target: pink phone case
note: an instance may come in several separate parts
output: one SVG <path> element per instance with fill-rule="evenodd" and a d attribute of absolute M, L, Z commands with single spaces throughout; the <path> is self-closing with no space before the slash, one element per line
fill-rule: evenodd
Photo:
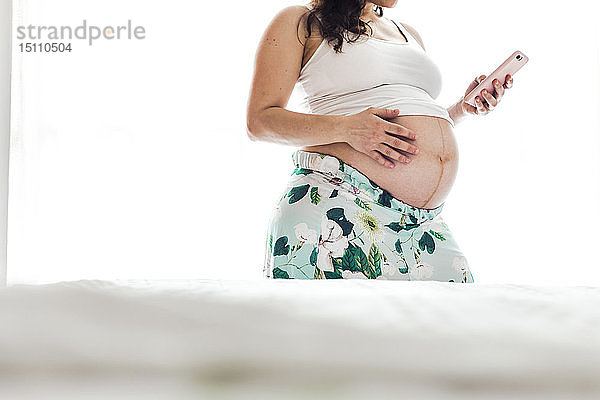
<path fill-rule="evenodd" d="M 486 89 L 491 94 L 495 93 L 493 82 L 494 79 L 498 79 L 502 85 L 504 84 L 507 74 L 514 76 L 519 69 L 528 62 L 528 57 L 523 53 L 517 50 L 500 65 L 492 74 L 488 76 L 468 94 L 464 97 L 464 101 L 469 104 L 476 107 L 475 101 L 475 97 L 479 96 L 481 100 L 486 100 L 481 94 L 482 89 Z"/>

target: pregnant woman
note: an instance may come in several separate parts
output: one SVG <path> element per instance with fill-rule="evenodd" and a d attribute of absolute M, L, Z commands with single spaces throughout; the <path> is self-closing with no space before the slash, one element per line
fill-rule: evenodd
<path fill-rule="evenodd" d="M 291 6 L 280 11 L 267 28 L 259 45 L 247 113 L 247 128 L 250 139 L 301 147 L 292 154 L 293 171 L 271 217 L 265 242 L 264 277 L 295 279 L 352 279 L 429 280 L 470 283 L 475 282 L 468 263 L 440 214 L 457 172 L 458 154 L 453 129 L 466 114 L 483 115 L 496 107 L 507 89 L 512 87 L 512 77 L 508 74 L 504 82 L 495 81 L 494 93 L 481 92 L 474 107 L 464 102 L 464 96 L 447 110 L 435 101 L 441 90 L 441 74 L 435 63 L 427 55 L 419 34 L 407 24 L 395 22 L 383 16 L 383 7 L 394 7 L 397 0 L 360 1 L 313 0 L 309 6 Z M 306 94 L 307 114 L 288 111 L 285 107 L 297 81 Z M 468 86 L 465 95 L 486 77 L 481 75 Z"/>

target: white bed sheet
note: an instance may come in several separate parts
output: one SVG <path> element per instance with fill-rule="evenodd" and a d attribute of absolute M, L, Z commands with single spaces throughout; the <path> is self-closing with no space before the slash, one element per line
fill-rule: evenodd
<path fill-rule="evenodd" d="M 500 399 L 600 399 L 600 287 L 561 287 L 499 284 L 464 284 L 426 281 L 306 280 L 221 281 L 213 280 L 179 281 L 91 281 L 87 280 L 41 285 L 16 285 L 0 289 L 0 398 L 142 398 L 146 399 L 211 398 L 293 399 L 298 398 L 355 399 L 369 398 Z"/>

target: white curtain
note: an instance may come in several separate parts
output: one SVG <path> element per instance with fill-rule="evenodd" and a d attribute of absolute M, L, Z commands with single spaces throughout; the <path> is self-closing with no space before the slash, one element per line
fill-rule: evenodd
<path fill-rule="evenodd" d="M 190 279 L 194 278 L 261 279 L 264 237 L 272 208 L 282 192 L 291 169 L 291 147 L 248 141 L 245 130 L 245 110 L 256 48 L 267 22 L 283 7 L 301 2 L 267 0 L 223 2 L 114 0 L 16 0 L 14 25 L 80 26 L 83 20 L 98 26 L 133 24 L 145 27 L 146 39 L 99 41 L 90 46 L 84 41 L 73 40 L 71 53 L 21 53 L 14 38 L 14 83 L 10 169 L 8 261 L 8 282 L 45 282 L 72 279 Z M 459 177 L 445 207 L 445 218 L 465 251 L 480 282 L 559 283 L 600 283 L 600 271 L 593 247 L 600 216 L 596 207 L 600 200 L 600 104 L 598 2 L 577 0 L 561 6 L 510 0 L 501 4 L 461 1 L 401 2 L 386 15 L 416 27 L 443 73 L 444 89 L 438 100 L 447 107 L 460 97 L 475 75 L 487 74 L 516 49 L 524 51 L 532 60 L 517 76 L 501 107 L 485 118 L 472 118 L 455 129 L 461 152 Z M 300 100 L 296 91 L 288 108 L 297 109 Z"/>

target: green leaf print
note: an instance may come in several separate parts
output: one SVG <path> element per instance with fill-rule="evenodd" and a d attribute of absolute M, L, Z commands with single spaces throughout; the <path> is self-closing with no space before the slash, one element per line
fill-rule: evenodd
<path fill-rule="evenodd" d="M 367 257 L 362 248 L 351 243 L 346 249 L 342 258 L 342 270 L 347 270 L 355 272 L 364 271 L 367 267 L 368 261 Z"/>
<path fill-rule="evenodd" d="M 318 251 L 317 246 L 315 246 L 312 251 L 310 257 L 310 264 L 314 266 L 318 265 L 317 264 L 317 253 Z"/>
<path fill-rule="evenodd" d="M 395 248 L 398 252 L 402 254 L 403 252 L 403 250 L 401 246 L 402 243 L 400 239 L 398 239 L 395 243 Z"/>
<path fill-rule="evenodd" d="M 321 199 L 321 196 L 318 192 L 318 187 L 312 187 L 310 193 L 311 203 L 317 205 Z"/>
<path fill-rule="evenodd" d="M 313 278 L 316 279 L 325 279 L 324 276 L 323 271 L 321 271 L 317 266 L 314 271 L 314 275 Z"/>
<path fill-rule="evenodd" d="M 392 223 L 385 225 L 384 226 L 389 228 L 395 232 L 397 233 L 403 229 L 401 223 L 399 222 L 392 222 Z"/>
<path fill-rule="evenodd" d="M 334 270 L 333 272 L 331 271 L 324 271 L 324 275 L 326 279 L 342 279 L 341 271 L 339 270 Z"/>
<path fill-rule="evenodd" d="M 381 260 L 382 258 L 381 253 L 374 242 L 371 247 L 369 252 L 367 268 L 364 272 L 366 276 L 370 279 L 375 279 L 381 275 Z"/>
<path fill-rule="evenodd" d="M 354 201 L 358 206 L 368 211 L 371 211 L 372 209 L 370 205 L 368 203 L 361 200 L 357 197 L 356 197 Z"/>
<path fill-rule="evenodd" d="M 330 198 L 336 197 L 338 194 L 338 190 L 336 189 L 334 189 L 329 197 Z"/>
<path fill-rule="evenodd" d="M 378 203 L 384 206 L 391 207 L 391 199 L 394 197 L 387 191 L 382 189 L 382 193 L 379 196 L 377 202 Z"/>
<path fill-rule="evenodd" d="M 417 228 L 420 225 L 416 223 L 412 223 L 406 224 L 406 220 L 407 216 L 405 213 L 401 218 L 400 222 L 393 222 L 389 224 L 384 226 L 388 227 L 393 230 L 393 231 L 398 232 L 402 230 L 409 230 Z M 417 220 L 412 216 L 410 216 L 412 222 Z"/>
<path fill-rule="evenodd" d="M 420 226 L 419 224 L 406 224 L 404 227 L 405 230 L 409 230 L 414 229 Z"/>
<path fill-rule="evenodd" d="M 404 267 L 399 267 L 398 269 L 400 273 L 404 274 L 408 273 L 408 265 L 404 256 L 403 250 L 401 246 L 402 242 L 399 238 L 395 243 L 395 247 L 397 251 L 399 254 L 400 258 L 404 264 Z"/>
<path fill-rule="evenodd" d="M 427 249 L 427 253 L 431 254 L 434 252 L 435 248 L 435 243 L 433 238 L 428 232 L 424 232 L 421 238 L 419 239 L 418 244 L 420 249 L 423 250 Z"/>
<path fill-rule="evenodd" d="M 304 174 L 302 175 L 307 175 L 313 172 L 312 170 L 303 168 L 297 167 L 294 172 L 295 175 L 299 175 Z"/>
<path fill-rule="evenodd" d="M 339 163 L 339 169 L 340 171 L 344 171 L 344 163 L 343 161 L 338 159 Z"/>
<path fill-rule="evenodd" d="M 289 204 L 292 204 L 302 199 L 307 193 L 310 186 L 309 184 L 305 184 L 307 185 L 303 185 L 292 188 L 288 194 L 289 198 Z"/>
<path fill-rule="evenodd" d="M 269 241 L 269 248 L 272 253 L 273 250 L 273 236 L 274 235 L 270 234 Z"/>
<path fill-rule="evenodd" d="M 343 257 L 332 257 L 332 264 L 334 265 L 334 269 L 339 269 L 342 267 L 342 263 Z"/>
<path fill-rule="evenodd" d="M 275 244 L 273 254 L 274 256 L 287 255 L 289 252 L 288 238 L 287 236 L 283 236 L 279 238 L 278 238 Z"/>
<path fill-rule="evenodd" d="M 389 228 L 397 233 L 398 232 L 402 230 L 409 230 L 417 228 L 420 224 L 407 224 L 403 225 L 402 222 L 392 222 L 392 223 L 385 225 L 384 226 Z"/>
<path fill-rule="evenodd" d="M 409 217 L 413 224 L 417 224 L 418 220 L 415 216 L 411 215 L 409 215 Z"/>
<path fill-rule="evenodd" d="M 429 230 L 430 233 L 438 239 L 442 241 L 445 241 L 446 239 L 442 233 L 433 231 L 434 230 Z"/>
<path fill-rule="evenodd" d="M 347 219 L 344 213 L 344 209 L 339 207 L 335 207 L 337 208 L 332 208 L 327 211 L 326 214 L 329 219 L 338 223 L 342 229 L 344 236 L 348 236 L 351 232 L 353 228 L 354 224 Z"/>
<path fill-rule="evenodd" d="M 399 267 L 398 269 L 400 273 L 404 274 L 408 273 L 408 265 L 405 258 L 404 254 L 401 251 L 400 256 L 400 258 L 404 265 L 403 267 Z"/>
<path fill-rule="evenodd" d="M 275 267 L 273 270 L 273 278 L 276 279 L 290 279 L 288 272 L 287 272 L 283 270 L 278 267 Z"/>

